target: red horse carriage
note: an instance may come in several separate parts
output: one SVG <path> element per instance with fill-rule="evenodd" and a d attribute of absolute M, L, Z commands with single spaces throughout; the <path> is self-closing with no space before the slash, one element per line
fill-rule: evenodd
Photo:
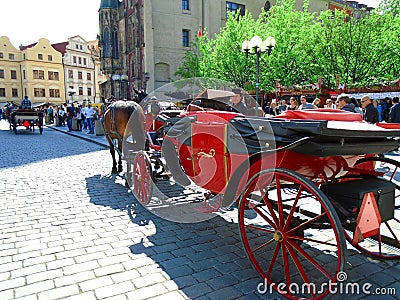
<path fill-rule="evenodd" d="M 347 245 L 376 258 L 393 260 L 400 258 L 399 171 L 400 162 L 381 155 L 399 148 L 400 125 L 382 124 L 373 125 L 363 122 L 360 115 L 336 110 L 289 111 L 276 117 L 268 118 L 249 116 L 222 109 L 227 105 L 210 105 L 210 99 L 196 99 L 176 117 L 168 118 L 154 127 L 156 114 L 146 118 L 149 102 L 143 104 L 145 115 L 142 119 L 146 124 L 138 133 L 146 135 L 151 127 L 158 137 L 162 136 L 161 150 L 157 150 L 172 178 L 183 185 L 195 185 L 209 191 L 212 196 L 217 195 L 218 205 L 209 206 L 217 210 L 224 207 L 237 207 L 240 237 L 247 255 L 255 269 L 272 289 L 289 298 L 322 298 L 330 293 L 332 284 L 340 284 L 345 269 Z M 154 161 L 150 158 L 152 150 L 148 148 L 127 150 L 128 174 L 136 197 L 144 206 L 151 206 L 154 181 Z"/>

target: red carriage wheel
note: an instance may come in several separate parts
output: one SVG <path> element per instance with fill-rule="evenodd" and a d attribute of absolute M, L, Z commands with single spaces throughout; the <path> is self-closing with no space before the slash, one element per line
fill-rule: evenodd
<path fill-rule="evenodd" d="M 153 188 L 153 179 L 152 168 L 150 160 L 147 154 L 143 151 L 139 151 L 136 155 L 134 161 L 133 170 L 133 174 L 134 190 L 136 194 L 136 199 L 144 205 L 146 205 L 150 202 L 152 194 Z"/>
<path fill-rule="evenodd" d="M 293 171 L 285 169 L 268 169 L 260 172 L 252 177 L 241 194 L 239 206 L 239 225 L 241 238 L 247 255 L 254 267 L 269 286 L 268 291 L 274 290 L 290 299 L 306 298 L 319 299 L 329 294 L 329 284 L 337 282 L 337 276 L 343 271 L 346 258 L 346 245 L 340 221 L 332 205 L 324 194 L 309 180 L 303 176 Z"/>
<path fill-rule="evenodd" d="M 376 176 L 392 182 L 396 185 L 395 194 L 395 199 L 394 218 L 381 223 L 377 235 L 365 239 L 361 242 L 357 243 L 353 243 L 354 232 L 354 228 L 345 228 L 345 237 L 351 245 L 360 251 L 375 258 L 384 259 L 400 259 L 400 162 L 386 157 L 367 157 L 359 160 L 355 163 L 355 167 L 364 169 L 375 172 Z"/>

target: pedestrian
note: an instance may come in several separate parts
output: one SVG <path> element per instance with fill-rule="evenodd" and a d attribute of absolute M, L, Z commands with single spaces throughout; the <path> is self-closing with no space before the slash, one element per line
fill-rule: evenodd
<path fill-rule="evenodd" d="M 355 105 L 352 103 L 351 102 L 350 96 L 346 94 L 342 94 L 338 96 L 337 101 L 338 101 L 339 109 L 350 112 L 356 113 L 355 109 Z"/>
<path fill-rule="evenodd" d="M 83 129 L 86 130 L 87 130 L 88 126 L 86 116 L 86 111 L 88 108 L 84 103 L 83 108 L 81 108 L 82 115 L 82 119 Z"/>
<path fill-rule="evenodd" d="M 376 107 L 373 104 L 369 96 L 366 95 L 361 98 L 361 105 L 363 109 L 363 118 L 366 122 L 374 124 L 378 122 L 378 111 Z"/>
<path fill-rule="evenodd" d="M 82 131 L 82 118 L 83 118 L 81 110 L 81 106 L 79 105 L 76 110 L 77 127 L 77 131 Z"/>
<path fill-rule="evenodd" d="M 96 113 L 91 104 L 89 103 L 87 108 L 84 113 L 85 113 L 85 118 L 87 121 L 87 125 L 89 130 L 88 134 L 94 134 L 94 116 Z"/>
<path fill-rule="evenodd" d="M 59 126 L 65 126 L 65 111 L 62 105 L 58 107 L 58 112 Z"/>
<path fill-rule="evenodd" d="M 300 99 L 301 104 L 300 105 L 298 108 L 300 110 L 312 109 L 317 108 L 312 104 L 307 102 L 307 100 L 305 96 L 301 96 Z"/>
<path fill-rule="evenodd" d="M 67 107 L 67 120 L 68 132 L 71 132 L 72 130 L 72 120 L 74 117 L 75 111 L 73 103 L 70 107 Z"/>
<path fill-rule="evenodd" d="M 32 108 L 32 104 L 28 97 L 29 96 L 25 96 L 21 103 L 20 108 L 23 109 L 30 109 Z"/>
<path fill-rule="evenodd" d="M 392 123 L 400 123 L 400 108 L 399 97 L 393 97 L 392 101 L 393 105 L 390 109 L 389 114 L 389 122 Z"/>

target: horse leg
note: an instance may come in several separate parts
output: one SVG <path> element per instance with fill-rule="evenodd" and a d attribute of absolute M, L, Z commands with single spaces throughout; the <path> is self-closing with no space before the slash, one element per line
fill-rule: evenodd
<path fill-rule="evenodd" d="M 122 150 L 122 140 L 120 139 L 118 139 L 118 147 L 120 151 L 119 150 L 118 157 L 119 155 L 118 164 L 118 172 L 122 172 L 123 171 L 122 162 L 122 156 L 121 158 Z"/>
<path fill-rule="evenodd" d="M 116 172 L 117 174 L 117 165 L 115 155 L 115 150 L 114 145 L 111 139 L 107 135 L 107 139 L 109 143 L 110 152 L 112 157 L 113 165 L 111 173 L 115 174 Z"/>

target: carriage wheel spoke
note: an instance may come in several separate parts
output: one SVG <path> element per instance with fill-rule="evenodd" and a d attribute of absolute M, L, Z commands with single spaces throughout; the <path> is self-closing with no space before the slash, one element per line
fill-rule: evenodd
<path fill-rule="evenodd" d="M 282 191 L 279 177 L 277 176 L 275 176 L 276 184 L 276 188 L 278 201 L 278 205 L 279 223 L 279 228 L 283 228 L 284 222 L 284 216 L 282 198 Z"/>
<path fill-rule="evenodd" d="M 262 198 L 268 209 L 272 218 L 276 225 L 275 227 L 277 227 L 279 223 L 279 220 L 278 220 L 274 210 L 269 199 L 267 197 L 267 193 L 264 193 Z"/>
<path fill-rule="evenodd" d="M 275 229 L 277 228 L 277 224 L 274 224 L 265 214 L 261 213 L 261 212 L 258 208 L 254 207 L 254 211 L 256 211 L 258 215 L 262 217 L 271 227 Z"/>
<path fill-rule="evenodd" d="M 282 245 L 282 254 L 284 265 L 285 275 L 286 281 L 286 285 L 287 289 L 289 287 L 291 283 L 290 280 L 290 276 L 289 261 L 288 254 L 286 248 L 286 244 Z M 291 294 L 289 290 L 287 291 L 290 295 Z"/>
<path fill-rule="evenodd" d="M 267 272 L 266 277 L 269 278 L 276 261 L 277 257 L 279 253 L 279 251 L 281 247 L 282 243 L 277 243 L 277 244 L 275 248 L 273 256 L 272 256 L 270 265 Z"/>
<path fill-rule="evenodd" d="M 269 245 L 276 240 L 272 239 L 274 238 L 271 239 L 268 241 L 259 246 L 250 252 L 254 253 L 263 248 Z"/>
<path fill-rule="evenodd" d="M 291 229 L 286 233 L 290 233 L 299 229 L 306 226 L 307 225 L 319 219 L 327 214 L 327 212 L 323 212 L 325 213 L 322 213 L 311 219 Z"/>
<path fill-rule="evenodd" d="M 292 258 L 292 259 L 302 278 L 304 282 L 308 285 L 311 283 L 297 255 L 293 248 L 291 247 L 289 243 L 286 243 L 286 246 L 289 253 Z M 312 291 L 310 290 L 313 297 L 315 296 L 315 294 L 313 290 Z"/>
<path fill-rule="evenodd" d="M 266 232 L 272 234 L 274 234 L 275 230 L 271 230 L 266 228 L 261 227 L 249 224 L 244 226 L 247 228 L 250 228 L 261 231 Z"/>
<path fill-rule="evenodd" d="M 337 247 L 337 244 L 335 244 L 327 242 L 316 240 L 311 238 L 296 236 L 289 235 L 288 238 L 296 240 L 298 240 L 312 242 L 329 246 Z"/>
<path fill-rule="evenodd" d="M 294 242 L 287 240 L 288 243 L 294 248 L 306 259 L 312 264 L 323 274 L 329 279 L 332 280 L 334 279 L 319 263 L 310 256 L 307 252 Z"/>
<path fill-rule="evenodd" d="M 386 226 L 396 241 L 398 247 L 400 244 L 400 243 L 397 237 L 393 231 L 393 230 L 390 226 L 387 221 L 385 222 L 384 222 Z"/>
<path fill-rule="evenodd" d="M 300 186 L 298 192 L 297 191 L 296 197 L 294 203 L 293 203 L 290 211 L 285 224 L 283 230 L 286 230 L 290 224 L 291 221 L 295 211 L 297 207 L 297 204 L 300 198 L 301 193 L 304 187 Z"/>

